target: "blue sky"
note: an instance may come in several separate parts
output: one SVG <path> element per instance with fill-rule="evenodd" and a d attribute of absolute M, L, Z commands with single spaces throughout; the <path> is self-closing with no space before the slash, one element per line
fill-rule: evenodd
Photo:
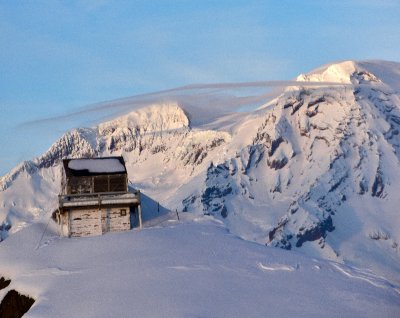
<path fill-rule="evenodd" d="M 30 159 L 46 150 L 67 128 L 61 124 L 27 128 L 18 125 L 27 121 L 68 113 L 87 104 L 195 83 L 239 82 L 265 80 L 285 80 L 329 62 L 347 59 L 382 59 L 400 61 L 400 1 L 371 0 L 335 1 L 324 0 L 238 1 L 111 1 L 104 0 L 69 1 L 3 1 L 0 4 L 0 176 L 21 161 Z"/>

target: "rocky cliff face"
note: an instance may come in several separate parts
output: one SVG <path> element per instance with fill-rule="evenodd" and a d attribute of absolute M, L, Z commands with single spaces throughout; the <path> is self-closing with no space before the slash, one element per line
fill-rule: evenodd
<path fill-rule="evenodd" d="M 332 65 L 316 74 L 302 75 L 297 79 L 304 81 L 336 81 L 346 85 L 342 86 L 310 88 L 306 86 L 292 87 L 265 106 L 264 111 L 259 112 L 263 119 L 252 139 L 252 143 L 241 149 L 237 149 L 234 156 L 217 165 L 211 164 L 207 171 L 203 190 L 190 195 L 183 201 L 184 209 L 189 211 L 196 208 L 225 220 L 233 231 L 246 238 L 285 249 L 304 248 L 308 253 L 341 261 L 345 259 L 355 261 L 355 255 L 360 258 L 368 258 L 364 250 L 375 244 L 370 238 L 380 237 L 381 245 L 378 254 L 389 261 L 392 256 L 399 257 L 398 243 L 400 236 L 395 205 L 399 179 L 399 116 L 400 112 L 399 93 L 378 76 L 368 71 L 368 64 L 346 62 L 338 65 Z M 345 239 L 353 240 L 354 247 L 342 246 Z M 249 223 L 253 225 L 249 232 Z"/>
<path fill-rule="evenodd" d="M 297 249 L 316 256 L 359 264 L 370 262 L 372 267 L 385 268 L 391 273 L 400 270 L 390 259 L 399 259 L 400 223 L 397 213 L 397 194 L 400 182 L 400 98 L 397 84 L 400 80 L 400 65 L 386 62 L 370 62 L 356 63 L 351 61 L 326 66 L 298 77 L 299 86 L 288 88 L 280 95 L 249 115 L 237 116 L 229 131 L 203 129 L 191 126 L 189 118 L 183 107 L 173 103 L 156 105 L 123 116 L 90 129 L 78 129 L 65 134 L 42 156 L 32 161 L 25 162 L 0 180 L 0 197 L 3 203 L 0 209 L 0 233 L 16 231 L 20 222 L 31 222 L 51 208 L 52 201 L 45 198 L 58 192 L 60 159 L 67 157 L 87 157 L 123 154 L 127 163 L 130 180 L 134 185 L 172 209 L 209 214 L 219 218 L 236 234 L 261 243 L 287 249 Z M 307 86 L 308 81 L 321 82 L 320 86 Z M 342 85 L 327 85 L 323 82 L 334 82 Z"/>

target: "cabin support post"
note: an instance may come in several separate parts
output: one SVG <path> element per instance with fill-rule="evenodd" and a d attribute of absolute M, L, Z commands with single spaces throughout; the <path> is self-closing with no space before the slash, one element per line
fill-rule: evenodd
<path fill-rule="evenodd" d="M 142 217 L 141 204 L 138 205 L 138 210 L 139 224 L 139 228 L 142 229 Z"/>
<path fill-rule="evenodd" d="M 71 212 L 69 209 L 67 213 L 68 214 L 67 219 L 68 225 L 67 223 L 68 237 L 71 237 Z"/>
<path fill-rule="evenodd" d="M 56 214 L 56 223 L 57 221 L 59 235 L 61 236 L 63 235 L 62 232 L 62 218 L 60 208 L 58 207 Z"/>

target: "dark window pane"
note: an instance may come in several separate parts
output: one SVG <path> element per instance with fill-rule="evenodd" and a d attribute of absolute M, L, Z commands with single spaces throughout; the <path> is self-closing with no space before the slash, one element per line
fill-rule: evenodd
<path fill-rule="evenodd" d="M 118 175 L 114 176 L 110 176 L 110 192 L 126 191 L 127 186 L 126 185 L 126 179 L 124 175 Z"/>
<path fill-rule="evenodd" d="M 75 194 L 90 193 L 91 191 L 91 178 L 89 177 L 73 177 L 69 179 L 69 184 L 70 192 L 71 194 Z"/>
<path fill-rule="evenodd" d="M 104 192 L 109 192 L 108 183 L 108 176 L 98 176 L 94 177 L 94 191 L 95 193 Z"/>

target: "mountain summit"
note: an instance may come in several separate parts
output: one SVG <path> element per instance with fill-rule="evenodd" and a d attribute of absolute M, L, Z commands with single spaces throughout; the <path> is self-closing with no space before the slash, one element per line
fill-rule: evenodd
<path fill-rule="evenodd" d="M 346 61 L 327 65 L 297 77 L 298 86 L 291 86 L 252 112 L 229 115 L 208 126 L 195 126 L 191 124 L 198 114 L 191 112 L 191 108 L 173 102 L 154 105 L 135 111 L 93 128 L 80 128 L 65 134 L 43 155 L 31 161 L 25 162 L 0 179 L 0 232 L 3 238 L 17 231 L 26 224 L 47 217 L 56 205 L 60 179 L 60 160 L 67 157 L 123 155 L 126 161 L 131 184 L 171 209 L 211 215 L 223 221 L 231 232 L 249 240 L 286 249 L 294 249 L 310 255 L 369 268 L 396 280 L 400 271 L 400 220 L 398 216 L 398 193 L 400 189 L 400 63 L 377 61 L 358 62 Z"/>

